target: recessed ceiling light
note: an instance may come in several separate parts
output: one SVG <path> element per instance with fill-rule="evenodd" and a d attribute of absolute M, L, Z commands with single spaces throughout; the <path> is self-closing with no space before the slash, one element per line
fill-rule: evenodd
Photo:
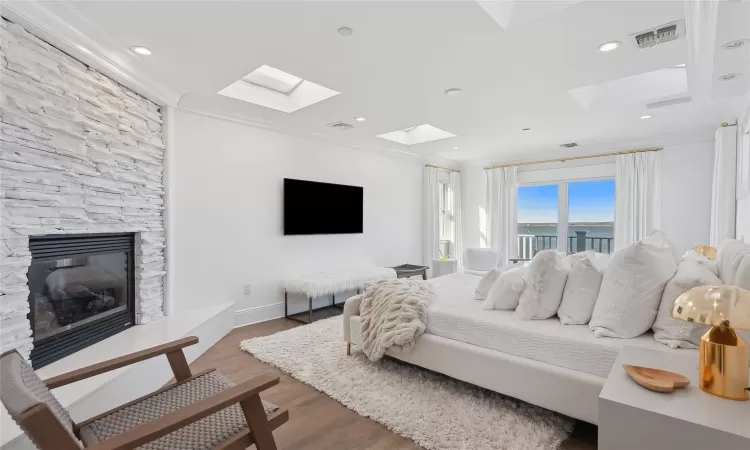
<path fill-rule="evenodd" d="M 445 95 L 451 96 L 460 94 L 463 91 L 459 88 L 450 88 L 444 91 Z"/>
<path fill-rule="evenodd" d="M 720 77 L 718 79 L 722 81 L 726 81 L 733 80 L 737 78 L 742 74 L 739 73 L 729 73 L 731 74 L 727 74 Z"/>
<path fill-rule="evenodd" d="M 130 49 L 134 52 L 140 55 L 147 56 L 153 55 L 152 54 L 152 50 L 146 47 L 140 46 L 134 46 Z"/>
<path fill-rule="evenodd" d="M 363 117 L 355 117 L 355 120 L 361 122 L 365 121 L 366 119 Z"/>
<path fill-rule="evenodd" d="M 528 128 L 523 128 L 522 131 L 529 131 L 532 129 Z"/>
<path fill-rule="evenodd" d="M 459 146 L 455 146 L 454 145 L 453 150 L 459 150 L 460 148 Z"/>
<path fill-rule="evenodd" d="M 749 42 L 750 42 L 750 39 L 739 39 L 737 40 L 731 41 L 726 43 L 722 45 L 722 48 L 729 50 L 738 48 L 743 46 Z"/>
<path fill-rule="evenodd" d="M 602 44 L 597 48 L 601 52 L 607 52 L 612 51 L 616 49 L 620 46 L 621 43 L 617 41 L 613 41 Z"/>
<path fill-rule="evenodd" d="M 639 117 L 641 118 L 639 119 L 648 119 L 652 117 L 651 115 L 644 115 Z"/>
<path fill-rule="evenodd" d="M 351 28 L 347 27 L 342 27 L 338 29 L 338 33 L 342 36 L 350 36 L 353 34 L 353 30 Z"/>

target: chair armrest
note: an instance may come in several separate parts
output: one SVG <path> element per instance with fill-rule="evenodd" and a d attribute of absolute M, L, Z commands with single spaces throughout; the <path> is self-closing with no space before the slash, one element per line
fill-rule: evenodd
<path fill-rule="evenodd" d="M 363 295 L 359 293 L 358 295 L 351 297 L 346 301 L 344 305 L 343 316 L 343 336 L 345 342 L 351 342 L 350 317 L 352 316 L 359 315 L 359 310 Z"/>
<path fill-rule="evenodd" d="M 220 392 L 214 395 L 167 414 L 151 421 L 133 428 L 110 439 L 96 443 L 86 448 L 86 450 L 125 450 L 134 449 L 175 431 L 254 395 L 258 395 L 262 391 L 279 383 L 279 378 L 268 374 L 264 374 Z"/>
<path fill-rule="evenodd" d="M 185 347 L 198 343 L 198 338 L 194 336 L 173 341 L 169 343 L 161 345 L 98 363 L 57 376 L 44 381 L 49 390 L 59 387 L 126 366 L 161 355 L 171 353 L 180 350 Z"/>

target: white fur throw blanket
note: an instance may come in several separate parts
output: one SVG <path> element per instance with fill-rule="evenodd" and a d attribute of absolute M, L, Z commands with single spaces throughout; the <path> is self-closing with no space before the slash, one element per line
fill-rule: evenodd
<path fill-rule="evenodd" d="M 417 337 L 421 335 L 425 329 L 424 319 L 427 307 L 435 300 L 435 294 L 431 284 L 421 280 L 408 278 L 400 279 L 384 280 L 366 283 L 360 307 L 362 346 L 364 352 L 372 362 L 380 359 L 388 349 L 394 349 L 400 351 L 409 351 L 414 347 Z"/>
<path fill-rule="evenodd" d="M 285 290 L 290 293 L 302 294 L 308 297 L 318 297 L 343 292 L 355 290 L 362 287 L 366 282 L 384 279 L 394 279 L 397 275 L 394 269 L 385 267 L 362 267 L 339 272 L 325 272 L 309 274 L 285 281 Z"/>

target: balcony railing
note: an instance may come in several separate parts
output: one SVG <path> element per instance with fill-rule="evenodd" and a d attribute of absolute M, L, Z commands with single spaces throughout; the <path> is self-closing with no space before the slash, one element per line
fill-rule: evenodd
<path fill-rule="evenodd" d="M 575 236 L 569 236 L 567 246 L 569 253 L 592 250 L 602 253 L 612 253 L 614 249 L 614 238 L 610 237 L 586 237 L 587 231 L 577 231 Z M 530 260 L 537 252 L 548 249 L 557 249 L 558 237 L 553 235 L 518 235 L 518 260 Z"/>

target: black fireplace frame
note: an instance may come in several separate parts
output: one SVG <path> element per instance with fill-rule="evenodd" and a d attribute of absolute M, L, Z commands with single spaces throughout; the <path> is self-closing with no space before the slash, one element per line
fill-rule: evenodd
<path fill-rule="evenodd" d="M 135 322 L 135 233 L 104 233 L 100 234 L 56 234 L 29 237 L 29 246 L 32 256 L 32 262 L 55 260 L 62 258 L 73 258 L 116 251 L 127 253 L 127 307 L 125 311 L 121 311 L 93 321 L 85 326 L 70 329 L 34 342 L 34 347 L 30 355 L 31 362 L 34 369 L 40 368 L 133 326 Z M 35 302 L 30 291 L 29 296 L 30 311 L 28 315 L 32 332 L 32 339 L 35 335 Z"/>

